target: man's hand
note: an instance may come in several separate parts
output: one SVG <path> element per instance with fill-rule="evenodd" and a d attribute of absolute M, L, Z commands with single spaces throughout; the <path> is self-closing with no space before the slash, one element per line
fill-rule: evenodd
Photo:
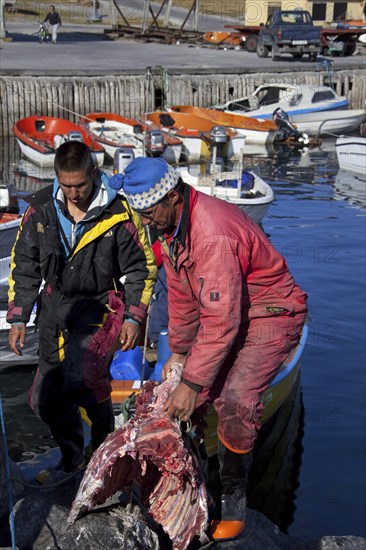
<path fill-rule="evenodd" d="M 175 363 L 180 363 L 184 365 L 186 359 L 186 355 L 184 354 L 172 353 L 172 354 L 166 362 L 163 367 L 162 372 L 162 378 L 164 381 L 167 377 L 172 364 Z"/>
<path fill-rule="evenodd" d="M 8 338 L 9 346 L 12 351 L 18 355 L 23 355 L 22 351 L 18 348 L 23 348 L 25 343 L 26 337 L 26 327 L 25 323 L 17 324 L 12 324 L 10 329 Z M 19 347 L 18 345 L 19 342 Z"/>
<path fill-rule="evenodd" d="M 120 341 L 122 345 L 121 348 L 122 351 L 125 351 L 136 348 L 140 330 L 140 327 L 137 323 L 126 320 L 122 325 L 122 329 L 120 335 Z"/>
<path fill-rule="evenodd" d="M 164 410 L 170 418 L 178 418 L 186 422 L 187 422 L 194 411 L 197 399 L 198 393 L 181 382 L 177 387 L 171 394 L 166 403 Z"/>

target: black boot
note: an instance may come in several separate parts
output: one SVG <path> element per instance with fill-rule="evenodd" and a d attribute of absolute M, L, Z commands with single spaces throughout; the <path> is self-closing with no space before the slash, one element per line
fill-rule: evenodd
<path fill-rule="evenodd" d="M 222 444 L 219 439 L 218 446 L 218 455 L 220 467 L 221 493 L 221 520 L 212 522 L 212 537 L 216 540 L 229 540 L 234 538 L 240 534 L 244 529 L 246 512 L 246 490 L 248 474 L 252 459 L 252 453 L 241 454 L 232 452 Z"/>

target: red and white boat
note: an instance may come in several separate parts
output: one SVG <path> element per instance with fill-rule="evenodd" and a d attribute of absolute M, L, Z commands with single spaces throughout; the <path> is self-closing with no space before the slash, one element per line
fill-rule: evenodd
<path fill-rule="evenodd" d="M 45 116 L 30 116 L 16 122 L 13 126 L 13 131 L 23 155 L 32 162 L 42 167 L 49 167 L 53 166 L 56 148 L 66 141 L 73 140 L 81 141 L 88 145 L 95 158 L 96 162 L 99 166 L 103 165 L 105 151 L 101 144 L 97 141 L 82 127 L 65 119 Z"/>
<path fill-rule="evenodd" d="M 181 140 L 173 136 L 169 136 L 163 135 L 159 129 L 154 125 L 113 113 L 105 112 L 94 112 L 85 114 L 80 120 L 80 124 L 102 145 L 109 156 L 113 158 L 118 148 L 131 148 L 135 157 L 142 156 L 161 156 L 169 162 L 178 162 L 181 154 L 182 146 Z"/>

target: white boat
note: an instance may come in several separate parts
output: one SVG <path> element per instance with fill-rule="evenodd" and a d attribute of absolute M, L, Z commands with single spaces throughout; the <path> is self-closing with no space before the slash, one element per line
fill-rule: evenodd
<path fill-rule="evenodd" d="M 22 351 L 22 356 L 18 356 L 9 350 L 8 337 L 10 326 L 6 321 L 7 305 L 8 280 L 10 268 L 10 257 L 2 257 L 0 260 L 0 371 L 9 367 L 15 364 L 24 364 L 28 365 L 38 363 L 38 357 L 37 353 L 38 347 L 38 335 L 35 331 L 34 323 L 35 315 L 34 311 L 28 324 L 27 336 L 25 345 Z"/>
<path fill-rule="evenodd" d="M 334 199 L 346 201 L 353 206 L 358 208 L 365 209 L 366 207 L 366 171 L 362 174 L 358 174 L 340 169 L 335 177 L 334 188 Z"/>
<path fill-rule="evenodd" d="M 148 156 L 161 156 L 168 162 L 178 162 L 181 154 L 182 147 L 182 143 L 179 139 L 168 136 L 163 136 L 160 130 L 151 124 L 112 113 L 104 112 L 94 112 L 85 114 L 80 120 L 81 125 L 86 128 L 91 135 L 103 146 L 107 154 L 113 159 L 118 148 L 131 148 L 135 157 Z"/>
<path fill-rule="evenodd" d="M 318 85 L 272 83 L 259 86 L 251 95 L 219 104 L 214 105 L 213 108 L 254 118 L 261 119 L 272 119 L 272 114 L 275 109 L 281 108 L 290 116 L 327 111 L 340 110 L 344 110 L 348 108 L 349 102 L 345 96 L 339 96 L 331 87 L 327 86 Z"/>
<path fill-rule="evenodd" d="M 261 178 L 253 172 L 245 172 L 253 177 L 252 187 L 249 191 L 244 190 L 238 182 L 241 182 L 243 172 L 240 168 L 230 172 L 218 172 L 215 174 L 192 175 L 186 167 L 178 167 L 183 181 L 192 186 L 199 191 L 216 197 L 236 205 L 244 212 L 252 218 L 258 224 L 262 221 L 267 211 L 269 206 L 274 200 L 274 194 L 272 188 Z"/>
<path fill-rule="evenodd" d="M 340 169 L 365 176 L 366 170 L 366 137 L 361 137 L 341 136 L 336 141 L 336 151 L 338 162 Z"/>
<path fill-rule="evenodd" d="M 290 115 L 290 122 L 296 125 L 296 128 L 301 132 L 311 135 L 316 135 L 337 134 L 348 133 L 359 129 L 361 125 L 366 118 L 366 109 L 360 109 L 358 110 L 337 110 L 323 111 L 299 115 Z"/>

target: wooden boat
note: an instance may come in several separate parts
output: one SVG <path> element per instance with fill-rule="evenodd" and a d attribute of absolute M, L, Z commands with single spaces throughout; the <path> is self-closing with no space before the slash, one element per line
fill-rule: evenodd
<path fill-rule="evenodd" d="M 188 161 L 198 160 L 204 158 L 209 158 L 212 153 L 214 147 L 221 151 L 220 156 L 228 158 L 239 158 L 242 156 L 245 144 L 245 136 L 229 128 L 225 129 L 220 125 L 209 119 L 185 113 L 162 111 L 157 111 L 149 113 L 145 113 L 142 117 L 143 120 L 154 124 L 161 130 L 163 134 L 177 137 L 183 142 L 182 151 L 182 159 Z"/>
<path fill-rule="evenodd" d="M 366 118 L 366 109 L 361 109 L 355 110 L 351 109 L 349 110 L 338 110 L 322 111 L 304 114 L 292 115 L 290 117 L 290 122 L 296 125 L 296 128 L 301 132 L 311 135 L 339 134 L 351 132 L 359 129 L 362 123 Z"/>
<path fill-rule="evenodd" d="M 308 334 L 308 326 L 305 325 L 298 345 L 283 363 L 278 373 L 268 388 L 263 394 L 261 400 L 264 406 L 262 421 L 263 424 L 270 420 L 289 396 L 297 382 L 300 370 L 300 361 L 306 342 Z M 123 401 L 135 393 L 138 394 L 145 379 L 137 378 L 133 380 L 120 380 L 112 379 L 112 400 L 116 409 L 118 408 Z M 207 450 L 210 457 L 217 453 L 217 436 L 216 432 L 217 422 L 217 415 L 212 405 L 209 410 L 208 421 L 208 426 L 206 431 L 205 440 Z M 148 370 L 148 375 L 150 375 L 150 379 L 157 380 L 153 373 Z M 122 352 L 117 352 L 117 358 L 121 358 Z M 169 355 L 162 358 L 165 362 Z"/>
<path fill-rule="evenodd" d="M 241 188 L 241 183 L 243 173 L 241 169 L 231 172 L 223 172 L 212 175 L 208 174 L 197 176 L 191 175 L 187 168 L 181 167 L 179 169 L 183 181 L 191 185 L 197 190 L 216 197 L 236 205 L 257 223 L 261 223 L 270 205 L 274 200 L 274 194 L 272 188 L 261 178 L 253 172 L 245 172 L 252 176 L 252 187 L 247 190 Z"/>
<path fill-rule="evenodd" d="M 80 119 L 80 124 L 87 128 L 88 132 L 103 146 L 107 154 L 113 159 L 118 148 L 122 147 L 127 148 L 131 148 L 135 157 L 143 156 L 147 155 L 152 156 L 162 156 L 169 162 L 179 162 L 182 147 L 182 143 L 179 139 L 172 136 L 163 136 L 158 128 L 151 124 L 149 125 L 138 120 L 107 112 L 93 112 L 87 114 Z"/>
<path fill-rule="evenodd" d="M 241 134 L 245 135 L 246 143 L 270 144 L 274 141 L 277 133 L 277 126 L 273 121 L 256 119 L 222 111 L 200 107 L 179 105 L 171 108 L 174 113 L 182 113 L 188 114 L 197 117 L 202 117 L 216 124 L 231 128 Z M 173 119 L 177 114 L 173 114 Z"/>
<path fill-rule="evenodd" d="M 19 205 L 16 190 L 14 185 L 0 184 L 0 240 L 1 244 L 0 251 L 0 259 L 10 256 L 11 250 L 14 243 L 20 222 L 21 216 L 19 213 Z"/>
<path fill-rule="evenodd" d="M 336 152 L 339 165 L 341 169 L 365 176 L 366 170 L 366 137 L 353 137 L 341 136 L 336 141 Z"/>
<path fill-rule="evenodd" d="M 56 148 L 64 142 L 70 140 L 76 140 L 81 141 L 87 144 L 95 158 L 97 164 L 100 166 L 104 163 L 104 150 L 102 146 L 86 132 L 84 128 L 65 119 L 45 116 L 30 116 L 16 122 L 13 126 L 13 132 L 24 156 L 32 162 L 42 167 L 49 167 L 53 166 Z"/>

